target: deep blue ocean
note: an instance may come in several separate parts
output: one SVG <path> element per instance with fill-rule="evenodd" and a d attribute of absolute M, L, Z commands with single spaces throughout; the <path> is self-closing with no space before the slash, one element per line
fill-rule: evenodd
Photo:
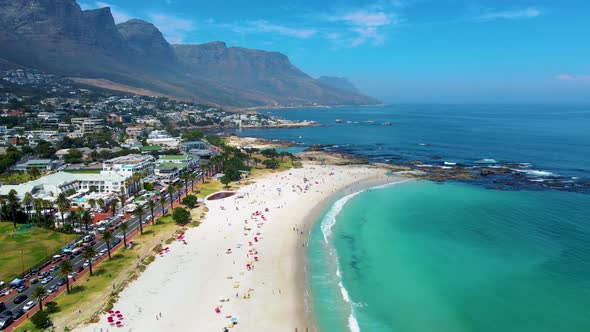
<path fill-rule="evenodd" d="M 321 331 L 483 332 L 502 331 L 590 331 L 590 107 L 578 105 L 392 105 L 394 106 L 270 111 L 275 115 L 290 119 L 318 121 L 324 126 L 295 129 L 240 130 L 237 135 L 294 141 L 303 146 L 321 144 L 324 150 L 351 153 L 375 162 L 398 163 L 421 162 L 423 167 L 492 167 L 512 170 L 512 175 L 457 182 L 414 181 L 366 191 L 353 196 L 336 198 L 319 218 L 311 231 L 307 257 L 309 287 L 311 291 L 314 316 Z"/>

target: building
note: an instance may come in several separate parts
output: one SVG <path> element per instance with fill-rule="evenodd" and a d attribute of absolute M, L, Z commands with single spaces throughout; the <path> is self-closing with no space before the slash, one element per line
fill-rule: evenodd
<path fill-rule="evenodd" d="M 34 198 L 40 198 L 52 201 L 61 193 L 70 190 L 74 190 L 77 192 L 89 191 L 90 187 L 95 187 L 99 192 L 112 193 L 118 194 L 121 187 L 125 186 L 125 181 L 128 177 L 118 172 L 110 171 L 101 171 L 100 173 L 92 174 L 85 173 L 81 174 L 65 172 L 57 172 L 23 184 L 15 185 L 7 185 L 0 187 L 0 195 L 7 195 L 12 189 L 16 190 L 19 197 L 23 198 L 26 192 L 30 192 Z"/>
<path fill-rule="evenodd" d="M 155 130 L 148 135 L 147 143 L 153 145 L 158 145 L 163 147 L 172 148 L 177 148 L 180 143 L 180 138 L 176 137 L 172 137 L 165 132 L 167 131 Z"/>
<path fill-rule="evenodd" d="M 138 126 L 130 126 L 126 128 L 126 134 L 131 138 L 136 139 L 140 136 L 145 132 L 146 127 L 142 125 Z"/>
<path fill-rule="evenodd" d="M 156 166 L 154 170 L 154 173 L 160 183 L 165 184 L 173 183 L 179 178 L 181 174 L 192 170 L 198 166 L 198 162 L 192 156 L 184 154 L 186 155 L 161 155 L 156 162 Z"/>
<path fill-rule="evenodd" d="M 50 171 L 58 168 L 63 164 L 59 161 L 47 159 L 36 159 L 34 160 L 29 160 L 25 162 L 17 164 L 15 167 L 15 170 L 24 171 L 28 171 L 32 169 L 32 168 L 36 168 L 42 171 Z"/>
<path fill-rule="evenodd" d="M 151 173 L 155 159 L 152 155 L 139 155 L 135 154 L 131 155 L 123 156 L 104 161 L 103 166 L 103 171 L 111 171 L 120 172 L 125 176 L 129 177 L 144 170 L 148 170 L 148 173 Z"/>

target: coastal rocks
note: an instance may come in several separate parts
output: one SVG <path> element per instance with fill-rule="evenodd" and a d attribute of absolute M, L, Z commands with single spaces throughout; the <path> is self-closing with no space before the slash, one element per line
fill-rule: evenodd
<path fill-rule="evenodd" d="M 504 174 L 511 174 L 515 172 L 508 168 L 482 168 L 480 171 L 480 175 L 482 176 L 486 176 Z"/>

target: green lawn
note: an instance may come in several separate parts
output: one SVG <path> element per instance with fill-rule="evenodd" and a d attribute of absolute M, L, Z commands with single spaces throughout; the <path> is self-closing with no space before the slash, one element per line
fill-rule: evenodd
<path fill-rule="evenodd" d="M 101 170 L 102 169 L 95 169 L 88 168 L 84 169 L 67 169 L 63 171 L 66 172 L 76 174 L 100 174 Z"/>
<path fill-rule="evenodd" d="M 18 275 L 22 270 L 30 268 L 48 257 L 75 238 L 75 235 L 64 234 L 41 228 L 34 227 L 28 232 L 24 234 L 14 234 L 14 230 L 12 222 L 1 222 L 0 227 L 0 280 L 7 282 Z"/>
<path fill-rule="evenodd" d="M 10 185 L 15 185 L 24 183 L 33 180 L 32 176 L 28 173 L 24 172 L 13 172 L 11 173 L 6 173 L 0 174 L 0 182 Z"/>

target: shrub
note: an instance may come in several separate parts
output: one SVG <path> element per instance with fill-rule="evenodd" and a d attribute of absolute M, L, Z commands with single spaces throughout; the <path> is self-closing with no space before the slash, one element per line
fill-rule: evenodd
<path fill-rule="evenodd" d="M 36 327 L 40 329 L 44 328 L 47 326 L 48 320 L 49 317 L 47 313 L 43 311 L 39 311 L 31 317 L 31 321 L 35 326 Z"/>

